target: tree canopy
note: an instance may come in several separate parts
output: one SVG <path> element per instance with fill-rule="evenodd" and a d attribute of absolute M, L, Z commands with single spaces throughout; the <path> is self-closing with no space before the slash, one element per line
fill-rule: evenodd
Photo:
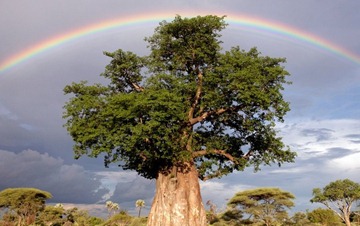
<path fill-rule="evenodd" d="M 352 211 L 352 205 L 358 200 L 360 200 L 360 184 L 355 182 L 348 179 L 338 180 L 331 182 L 322 189 L 320 188 L 313 188 L 313 198 L 309 201 L 314 202 L 321 203 L 329 209 L 334 211 L 348 226 L 350 225 L 350 215 Z"/>
<path fill-rule="evenodd" d="M 27 225 L 32 223 L 35 219 L 36 213 L 44 209 L 46 200 L 53 196 L 48 192 L 44 191 L 34 188 L 8 188 L 0 192 L 0 208 L 6 209 L 18 217 L 18 225 Z"/>
<path fill-rule="evenodd" d="M 273 225 L 275 222 L 282 223 L 284 219 L 288 219 L 287 210 L 294 206 L 294 202 L 292 201 L 295 197 L 294 195 L 288 192 L 282 190 L 278 188 L 256 188 L 258 189 L 247 190 L 240 192 L 236 193 L 234 197 L 232 197 L 228 204 L 231 208 L 239 208 L 239 210 L 249 215 L 254 222 L 261 222 L 267 225 Z"/>
<path fill-rule="evenodd" d="M 112 59 L 101 75 L 108 79 L 109 83 L 90 85 L 84 81 L 65 86 L 64 93 L 73 95 L 65 106 L 64 116 L 67 120 L 65 126 L 75 142 L 74 149 L 76 159 L 85 154 L 93 158 L 104 154 L 105 165 L 117 162 L 122 168 L 136 171 L 146 178 L 156 178 L 159 172 L 167 172 L 174 166 L 185 169 L 188 164 L 195 164 L 200 179 L 204 180 L 224 175 L 251 165 L 257 170 L 263 164 L 269 165 L 273 163 L 280 164 L 293 161 L 295 156 L 284 144 L 274 128 L 277 121 L 282 122 L 284 116 L 289 109 L 289 105 L 283 98 L 282 91 L 289 73 L 283 68 L 284 58 L 275 58 L 264 56 L 255 48 L 245 51 L 236 46 L 224 52 L 221 47 L 220 33 L 227 25 L 223 17 L 209 15 L 190 18 L 177 17 L 171 22 L 162 21 L 152 36 L 146 38 L 150 51 L 149 56 L 139 56 L 135 53 L 119 49 L 114 52 L 103 52 Z"/>

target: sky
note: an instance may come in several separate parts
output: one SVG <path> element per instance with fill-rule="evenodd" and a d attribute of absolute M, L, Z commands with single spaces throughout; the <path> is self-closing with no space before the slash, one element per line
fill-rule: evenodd
<path fill-rule="evenodd" d="M 34 187 L 51 192 L 53 197 L 49 202 L 89 209 L 92 213 L 101 215 L 105 210 L 105 201 L 110 200 L 119 203 L 120 207 L 132 213 L 136 213 L 135 204 L 136 199 L 144 199 L 146 203 L 145 215 L 150 208 L 155 189 L 155 181 L 143 179 L 135 172 L 122 170 L 115 166 L 105 169 L 102 158 L 92 159 L 86 156 L 74 161 L 72 148 L 73 142 L 63 125 L 65 121 L 62 117 L 64 104 L 70 97 L 63 95 L 63 88 L 72 82 L 87 80 L 91 83 L 102 82 L 99 76 L 109 60 L 102 52 L 121 49 L 143 55 L 149 52 L 143 39 L 151 35 L 161 20 L 171 21 L 176 15 L 187 17 L 210 14 L 221 16 L 225 15 L 229 25 L 222 33 L 223 49 L 227 51 L 232 45 L 247 50 L 256 46 L 263 55 L 287 58 L 287 63 L 283 65 L 291 74 L 289 80 L 293 83 L 285 88 L 284 97 L 290 104 L 291 110 L 285 118 L 285 122 L 276 126 L 284 142 L 298 155 L 294 163 L 289 163 L 282 166 L 263 167 L 260 172 L 254 173 L 252 168 L 223 177 L 200 183 L 204 203 L 209 200 L 216 204 L 219 211 L 225 208 L 227 200 L 237 192 L 258 187 L 278 187 L 296 196 L 293 212 L 310 210 L 320 206 L 310 203 L 313 188 L 323 187 L 332 181 L 348 178 L 360 183 L 360 28 L 360 0 L 339 1 L 311 0 L 296 1 L 278 0 L 239 1 L 227 0 L 188 0 L 182 1 L 164 0 L 144 1 L 115 0 L 97 1 L 93 0 L 29 1 L 23 0 L 11 1 L 1 0 L 0 6 L 0 190 L 10 187 Z"/>

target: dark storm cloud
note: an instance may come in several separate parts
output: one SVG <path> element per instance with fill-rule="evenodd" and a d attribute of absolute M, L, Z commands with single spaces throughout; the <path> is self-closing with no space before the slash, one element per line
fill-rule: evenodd
<path fill-rule="evenodd" d="M 64 164 L 63 160 L 59 158 L 54 158 L 47 154 L 40 154 L 39 152 L 31 150 L 25 150 L 17 154 L 4 150 L 0 150 L 0 190 L 11 187 L 33 187 L 48 191 L 53 195 L 51 202 L 95 203 L 102 200 L 102 197 L 109 191 L 101 187 L 100 178 L 91 173 L 87 172 L 81 165 L 68 165 Z"/>
<path fill-rule="evenodd" d="M 15 119 L 11 119 L 11 118 L 0 115 L 0 128 L 6 128 L 4 129 L 0 129 L 0 148 L 8 148 L 12 150 L 25 149 L 30 147 L 33 145 L 33 141 L 34 137 L 32 135 L 31 131 L 25 128 L 21 127 L 21 124 Z"/>

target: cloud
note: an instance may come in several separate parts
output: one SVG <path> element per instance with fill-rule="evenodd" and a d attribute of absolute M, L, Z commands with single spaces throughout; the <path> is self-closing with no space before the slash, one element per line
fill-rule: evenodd
<path fill-rule="evenodd" d="M 82 203 L 95 203 L 101 201 L 103 196 L 109 191 L 101 186 L 100 177 L 92 173 L 85 170 L 82 166 L 73 164 L 73 165 L 64 164 L 63 160 L 59 158 L 55 158 L 46 153 L 42 154 L 33 150 L 25 150 L 17 154 L 10 151 L 0 150 L 0 190 L 10 187 L 35 187 L 50 192 L 53 196 L 50 202 L 57 202 L 61 203 L 65 202 Z"/>
<path fill-rule="evenodd" d="M 145 207 L 142 211 L 142 214 L 148 214 L 155 192 L 155 180 L 149 180 L 144 178 L 140 176 L 134 171 L 124 171 L 119 168 L 111 168 L 107 171 L 98 171 L 93 173 L 99 176 L 103 187 L 105 187 L 108 189 L 108 193 L 104 197 L 104 201 L 109 200 L 119 204 L 121 209 L 128 211 L 131 214 L 136 215 L 138 210 L 135 208 L 135 204 L 136 200 L 141 199 L 145 200 Z"/>
<path fill-rule="evenodd" d="M 222 182 L 222 181 L 218 179 L 215 179 L 207 181 L 203 182 L 200 182 L 201 192 L 202 197 L 206 210 L 210 207 L 206 206 L 206 202 L 210 200 L 213 203 L 217 206 L 217 211 L 221 211 L 226 209 L 226 204 L 235 194 L 236 193 L 245 190 L 255 188 L 255 186 L 254 185 L 246 184 L 242 184 L 246 182 L 244 180 L 240 183 L 226 182 Z"/>
<path fill-rule="evenodd" d="M 293 193 L 296 197 L 295 201 L 296 205 L 291 212 L 302 211 L 318 207 L 308 201 L 312 198 L 312 189 L 318 187 L 323 187 L 332 181 L 348 178 L 357 182 L 359 182 L 360 167 L 358 161 L 360 154 L 360 147 L 358 143 L 354 142 L 360 136 L 360 120 L 350 119 L 317 120 L 307 119 L 299 119 L 285 123 L 279 130 L 285 144 L 289 145 L 292 150 L 297 152 L 298 156 L 293 163 L 287 163 L 278 168 L 276 165 L 262 167 L 261 171 L 254 173 L 250 167 L 243 172 L 237 172 L 224 177 L 219 180 L 212 180 L 202 183 L 202 192 L 205 203 L 209 199 L 219 206 L 223 205 L 229 197 L 231 197 L 237 192 L 246 189 L 257 187 L 278 187 L 289 192 Z"/>

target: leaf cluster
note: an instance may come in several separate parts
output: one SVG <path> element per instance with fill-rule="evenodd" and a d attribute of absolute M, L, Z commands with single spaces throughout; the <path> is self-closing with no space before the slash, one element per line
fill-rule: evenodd
<path fill-rule="evenodd" d="M 360 199 L 360 184 L 355 182 L 348 179 L 343 179 L 345 180 L 337 180 L 333 182 L 331 182 L 322 189 L 318 188 L 313 189 L 313 197 L 310 202 L 317 202 L 322 203 L 331 202 L 335 203 L 339 201 L 345 204 L 350 205 L 355 201 Z"/>

